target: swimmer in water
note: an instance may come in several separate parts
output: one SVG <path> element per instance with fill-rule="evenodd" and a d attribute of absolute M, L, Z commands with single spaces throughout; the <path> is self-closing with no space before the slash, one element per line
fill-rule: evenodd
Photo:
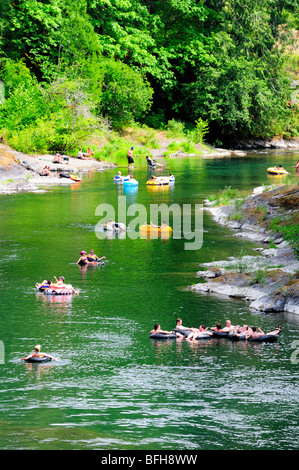
<path fill-rule="evenodd" d="M 28 355 L 23 358 L 20 359 L 25 361 L 35 357 L 37 358 L 41 358 L 46 357 L 44 358 L 49 358 L 56 361 L 60 361 L 60 358 L 57 358 L 49 354 L 43 353 L 40 352 L 41 348 L 41 346 L 40 345 L 36 345 L 34 348 L 34 352 Z"/>

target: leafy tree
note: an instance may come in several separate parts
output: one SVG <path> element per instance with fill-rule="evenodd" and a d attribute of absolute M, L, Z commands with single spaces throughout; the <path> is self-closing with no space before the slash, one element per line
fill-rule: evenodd
<path fill-rule="evenodd" d="M 219 12 L 218 20 L 222 30 L 211 36 L 211 53 L 215 59 L 214 63 L 198 64 L 195 80 L 188 84 L 184 84 L 182 88 L 185 103 L 184 108 L 188 109 L 188 113 L 195 117 L 199 115 L 209 120 L 211 129 L 215 136 L 222 135 L 269 137 L 282 132 L 292 111 L 289 107 L 288 102 L 290 94 L 289 82 L 286 78 L 284 70 L 285 62 L 285 57 L 283 53 L 283 44 L 278 24 L 282 21 L 279 17 L 283 2 L 275 2 L 271 0 L 261 1 L 250 0 L 246 3 L 242 0 L 227 0 Z"/>
<path fill-rule="evenodd" d="M 101 100 L 99 108 L 100 112 L 111 120 L 114 127 L 121 128 L 128 124 L 134 120 L 138 120 L 150 107 L 153 90 L 142 77 L 140 73 L 134 71 L 125 64 L 107 59 L 106 61 L 102 61 L 99 65 L 104 74 L 102 85 L 102 91 Z"/>
<path fill-rule="evenodd" d="M 0 32 L 2 24 L 2 35 L 3 39 L 2 54 L 16 61 L 24 59 L 26 64 L 34 73 L 40 79 L 49 77 L 53 71 L 57 71 L 63 62 L 65 67 L 73 64 L 88 55 L 100 50 L 98 40 L 86 12 L 86 0 L 70 0 L 66 2 L 62 0 L 3 0 L 5 5 L 0 26 Z"/>
<path fill-rule="evenodd" d="M 52 84 L 73 83 L 78 79 L 79 89 L 84 90 L 83 106 L 87 106 L 93 116 L 105 115 L 117 128 L 125 125 L 132 119 L 141 119 L 164 126 L 172 119 L 194 123 L 199 116 L 209 124 L 210 135 L 225 135 L 250 136 L 269 136 L 282 132 L 296 120 L 296 106 L 290 104 L 290 87 L 285 75 L 285 47 L 291 36 L 289 29 L 297 25 L 299 0 L 71 0 L 1 0 L 0 54 L 18 64 L 26 65 L 37 79 Z M 35 116 L 39 108 L 38 95 L 46 93 L 46 86 L 38 87 L 34 84 L 38 106 L 32 109 L 34 97 L 24 96 L 26 86 L 19 92 Z M 9 74 L 16 83 L 10 84 L 6 76 L 6 94 L 27 80 L 20 67 L 19 74 Z M 21 106 L 14 94 L 15 106 Z M 20 126 L 28 123 L 29 115 Z M 150 102 L 153 110 L 149 116 Z"/>

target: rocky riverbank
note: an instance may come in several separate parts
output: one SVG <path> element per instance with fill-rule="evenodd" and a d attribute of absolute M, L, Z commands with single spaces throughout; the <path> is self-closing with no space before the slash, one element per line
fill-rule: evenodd
<path fill-rule="evenodd" d="M 76 158 L 70 157 L 61 164 L 53 163 L 53 155 L 40 155 L 42 156 L 24 154 L 12 149 L 6 145 L 0 143 L 0 194 L 10 194 L 25 191 L 33 192 L 42 191 L 51 186 L 76 184 L 77 183 L 69 178 L 65 178 L 59 177 L 60 173 L 75 174 L 80 176 L 83 173 L 93 170 L 98 171 L 102 171 L 108 168 L 114 168 L 116 165 L 106 162 L 100 162 L 92 158 L 87 160 L 81 160 Z M 45 166 L 50 166 L 50 176 L 41 176 L 40 174 Z"/>
<path fill-rule="evenodd" d="M 227 142 L 227 145 L 237 150 L 241 150 L 246 151 L 261 149 L 299 149 L 299 138 L 285 139 L 274 138 L 270 140 L 255 139 L 237 140 L 232 140 Z"/>
<path fill-rule="evenodd" d="M 201 269 L 196 275 L 202 280 L 189 288 L 196 291 L 243 299 L 250 302 L 250 307 L 263 312 L 279 312 L 284 311 L 299 314 L 299 264 L 297 251 L 284 238 L 283 228 L 288 223 L 293 227 L 298 227 L 299 209 L 299 185 L 290 186 L 282 185 L 269 191 L 264 191 L 265 188 L 257 188 L 252 196 L 248 197 L 241 207 L 238 207 L 238 215 L 236 219 L 236 207 L 235 203 L 228 206 L 214 207 L 212 203 L 206 202 L 206 210 L 210 211 L 217 222 L 230 227 L 236 231 L 235 236 L 248 238 L 261 244 L 265 244 L 265 248 L 255 248 L 256 256 L 247 256 L 231 257 L 225 260 L 202 264 Z M 282 232 L 271 230 L 271 222 L 276 218 L 280 220 Z"/>

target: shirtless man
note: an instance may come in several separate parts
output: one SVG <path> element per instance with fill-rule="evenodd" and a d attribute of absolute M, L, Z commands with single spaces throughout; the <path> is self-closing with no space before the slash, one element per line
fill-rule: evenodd
<path fill-rule="evenodd" d="M 176 321 L 176 326 L 175 328 L 179 330 L 185 331 L 189 331 L 193 333 L 196 333 L 197 329 L 196 328 L 184 327 L 182 324 L 182 319 L 180 318 L 179 317 Z M 185 334 L 183 333 L 179 333 L 180 335 L 185 336 Z"/>
<path fill-rule="evenodd" d="M 222 329 L 221 324 L 222 323 L 217 323 L 216 322 L 215 327 L 213 327 L 209 328 L 213 331 L 220 333 L 224 332 L 224 329 Z"/>
<path fill-rule="evenodd" d="M 186 338 L 186 340 L 191 341 L 196 340 L 198 336 L 199 335 L 203 334 L 207 334 L 212 336 L 212 334 L 204 325 L 200 325 L 198 329 L 192 329 L 195 331 L 191 331 L 189 335 Z"/>
<path fill-rule="evenodd" d="M 170 334 L 174 332 L 163 330 L 161 329 L 160 324 L 156 323 L 154 326 L 154 329 L 150 331 L 149 335 L 156 334 Z"/>
<path fill-rule="evenodd" d="M 223 332 L 228 332 L 232 329 L 233 329 L 237 330 L 239 327 L 239 325 L 236 326 L 232 325 L 230 320 L 226 320 L 225 325 L 224 329 L 223 327 Z"/>
<path fill-rule="evenodd" d="M 128 152 L 127 154 L 128 164 L 128 170 L 130 169 L 130 165 L 132 170 L 133 170 L 134 163 L 133 154 L 134 147 L 131 147 Z"/>
<path fill-rule="evenodd" d="M 41 347 L 40 345 L 36 345 L 34 348 L 34 352 L 28 355 L 23 358 L 20 359 L 23 360 L 27 360 L 33 357 L 40 358 L 46 357 L 56 361 L 60 361 L 60 358 L 56 358 L 56 357 L 49 355 L 51 354 L 41 353 L 40 351 Z"/>
<path fill-rule="evenodd" d="M 251 328 L 251 332 L 250 330 L 246 335 L 246 339 L 253 338 L 258 338 L 265 335 L 277 335 L 281 332 L 281 328 L 280 326 L 276 326 L 275 330 L 271 332 L 267 333 L 264 333 L 259 327 L 255 327 L 255 326 Z"/>

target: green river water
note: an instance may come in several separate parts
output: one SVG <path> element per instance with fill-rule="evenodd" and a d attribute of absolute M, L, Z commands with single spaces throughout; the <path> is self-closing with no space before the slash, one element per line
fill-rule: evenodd
<path fill-rule="evenodd" d="M 229 186 L 239 189 L 245 194 L 257 186 L 274 182 L 266 173 L 266 167 L 280 163 L 293 174 L 287 181 L 299 181 L 292 167 L 299 157 L 297 152 L 257 152 L 245 157 L 202 160 L 191 159 L 169 160 L 165 172 L 173 171 L 176 180 L 172 190 L 150 191 L 145 184 L 148 178 L 145 168 L 135 168 L 134 175 L 139 182 L 137 191 L 125 194 L 123 188 L 113 183 L 114 170 L 84 174 L 81 184 L 51 188 L 45 193 L 28 193 L 0 196 L 0 292 L 0 339 L 5 350 L 0 370 L 0 448 L 7 450 L 23 449 L 50 450 L 96 449 L 111 450 L 205 450 L 298 449 L 298 359 L 294 342 L 299 339 L 299 318 L 291 314 L 264 314 L 250 310 L 246 302 L 191 292 L 184 288 L 198 281 L 196 274 L 200 263 L 224 259 L 239 253 L 256 254 L 253 243 L 233 236 L 234 232 L 215 223 L 206 211 L 203 217 L 203 247 L 198 250 L 184 250 L 184 239 L 111 239 L 99 240 L 95 234 L 95 226 L 101 217 L 95 215 L 96 206 L 105 202 L 117 208 L 118 195 L 126 195 L 128 204 L 139 203 L 148 208 L 151 203 L 202 204 L 207 196 Z M 269 332 L 278 324 L 282 324 L 282 332 L 276 344 L 233 343 L 226 339 L 196 342 L 150 340 L 148 334 L 157 321 L 165 329 L 174 329 L 176 317 L 181 317 L 186 326 L 212 325 L 230 318 L 232 323 L 256 325 Z M 62 274 L 81 294 L 72 296 L 46 296 L 35 291 L 35 283 Z M 36 343 L 42 344 L 42 350 L 60 357 L 62 361 L 39 365 L 21 362 L 20 358 L 31 351 Z M 104 266 L 82 270 L 76 264 L 80 251 L 93 249 L 98 256 L 106 255 L 107 261 Z"/>

